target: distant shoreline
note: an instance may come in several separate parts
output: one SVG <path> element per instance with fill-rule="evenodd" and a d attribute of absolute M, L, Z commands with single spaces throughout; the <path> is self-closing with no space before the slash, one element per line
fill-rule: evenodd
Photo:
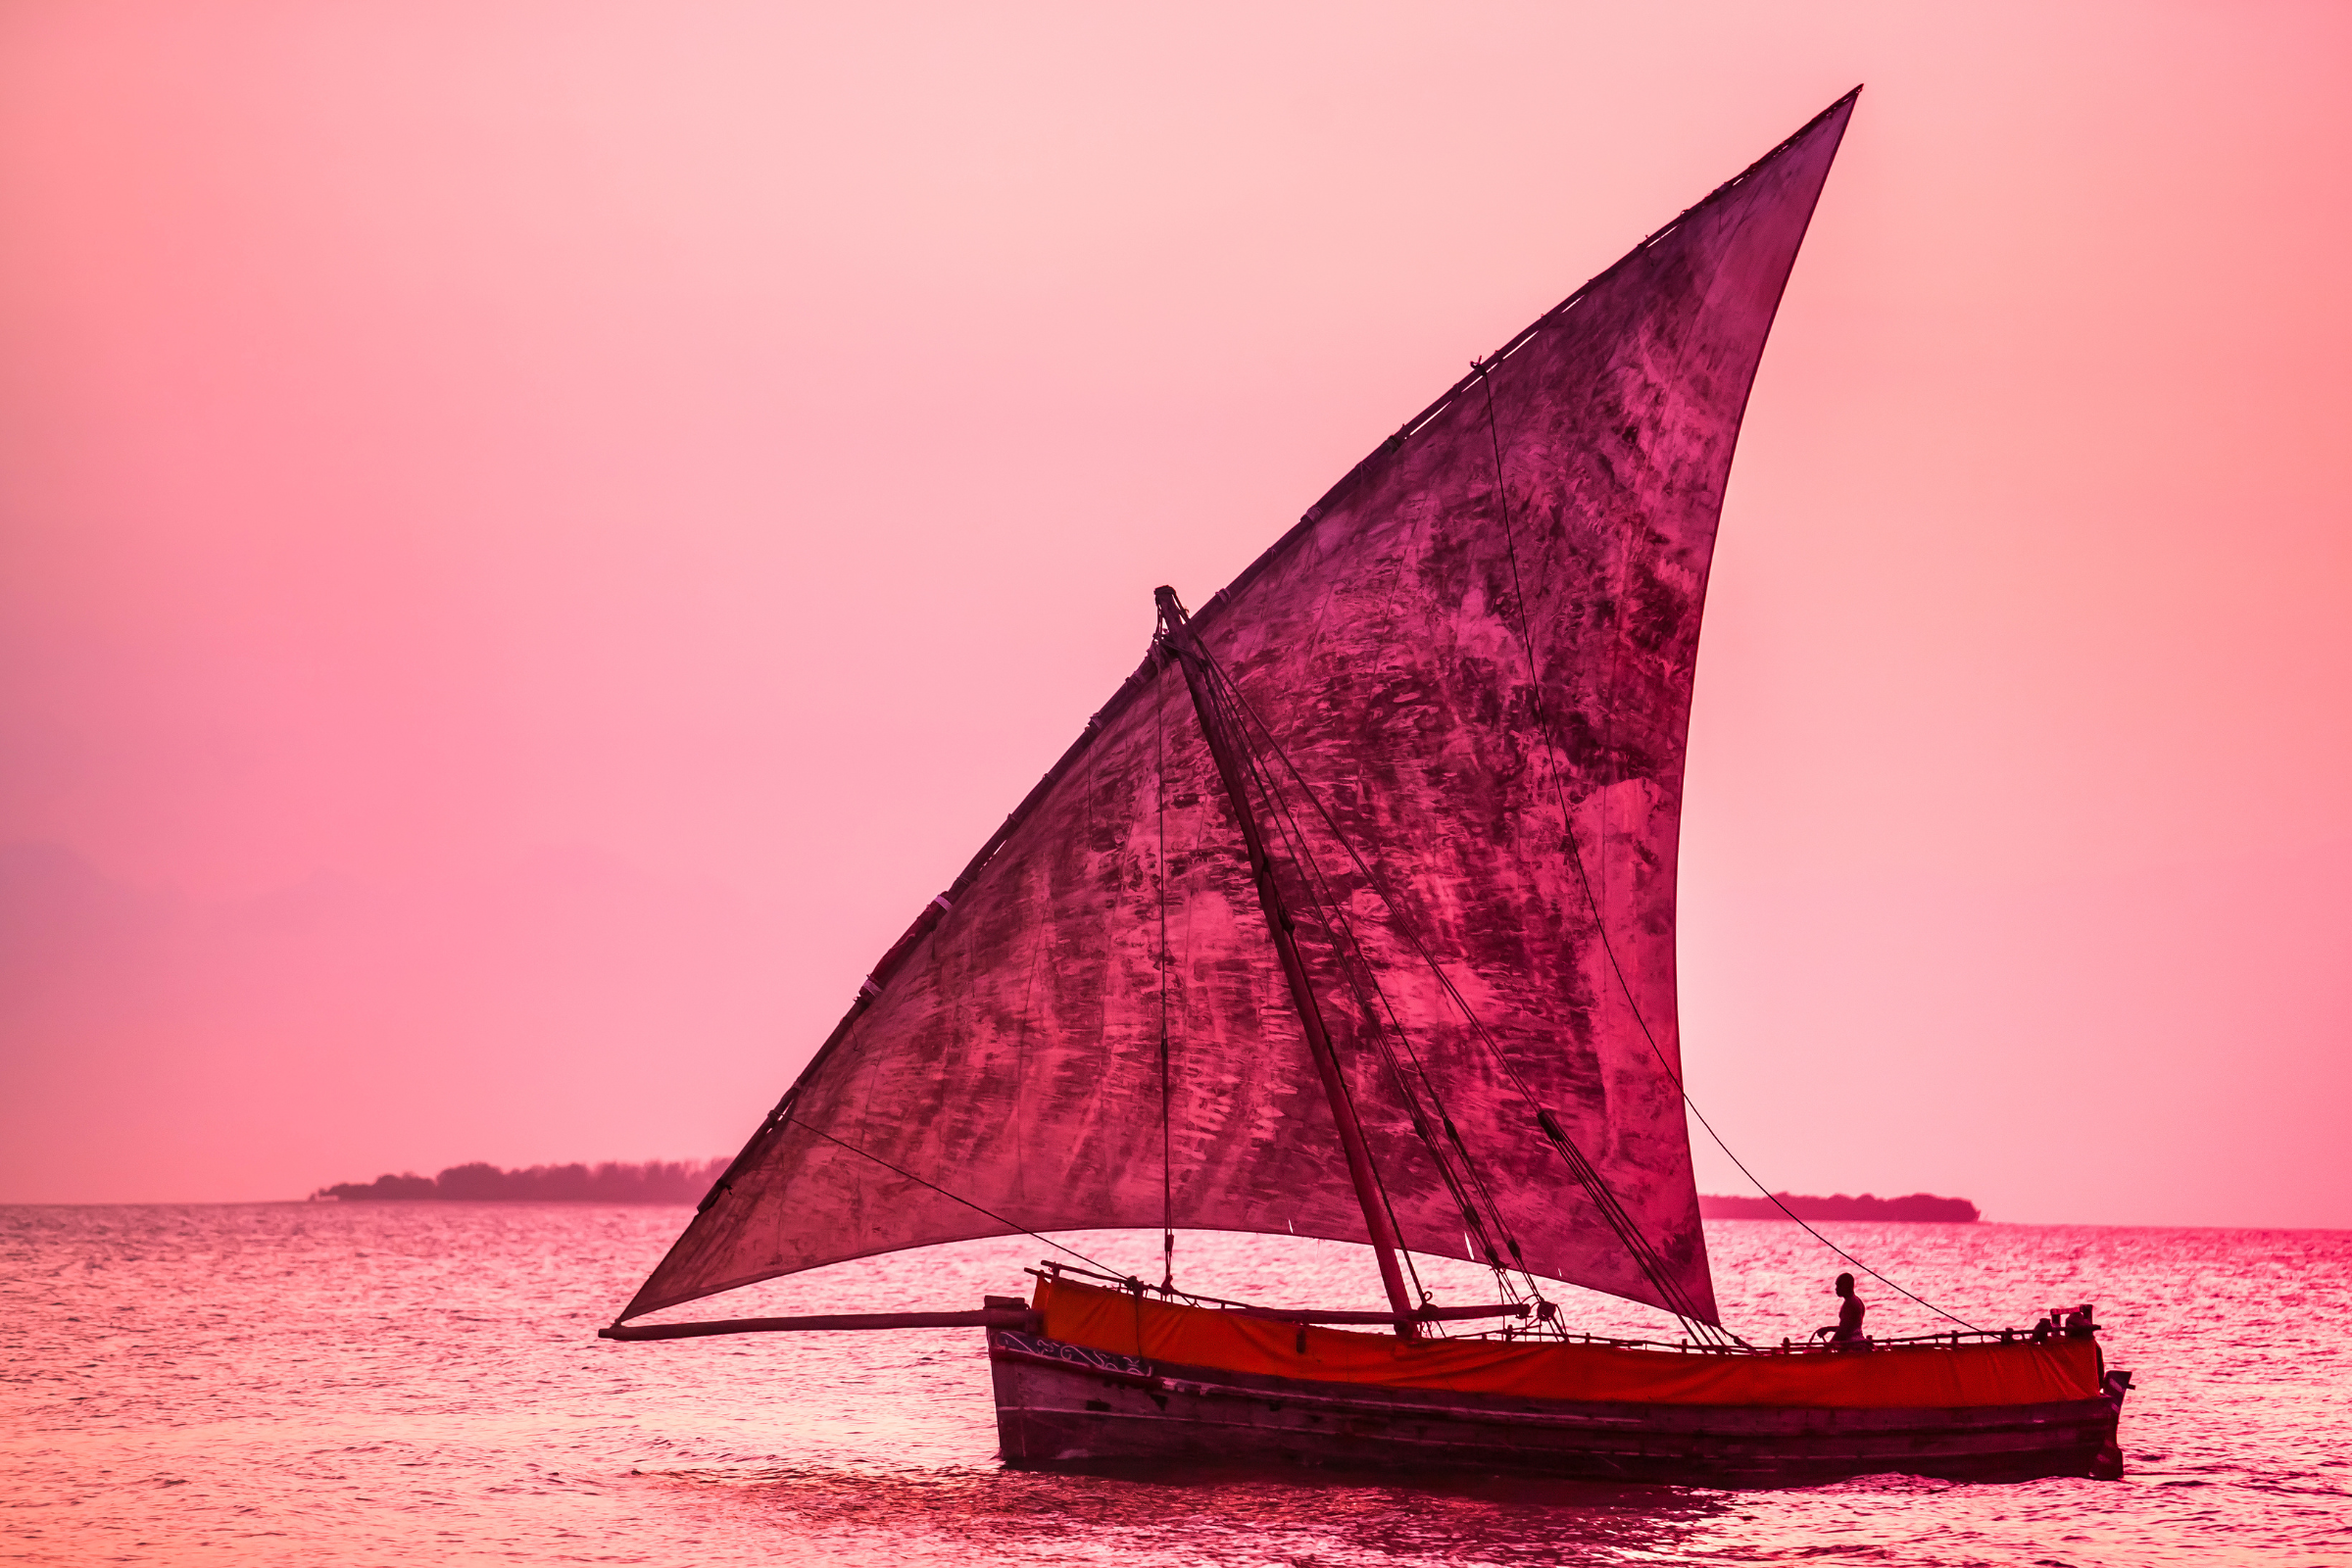
<path fill-rule="evenodd" d="M 1966 1199 L 1939 1197 L 1923 1193 L 1884 1200 L 1866 1193 L 1854 1198 L 1839 1193 L 1826 1198 L 1783 1193 L 1767 1199 L 1699 1195 L 1701 1218 L 1734 1219 L 1787 1219 L 1920 1223 L 1978 1223 L 1982 1216 L 1976 1204 Z"/>
<path fill-rule="evenodd" d="M 480 1161 L 449 1168 L 430 1178 L 410 1173 L 381 1175 L 369 1184 L 344 1183 L 318 1189 L 310 1196 L 313 1201 L 563 1201 L 675 1204 L 699 1202 L 730 1162 L 721 1157 L 704 1161 L 546 1165 L 505 1170 Z"/>
<path fill-rule="evenodd" d="M 311 1193 L 312 1201 L 567 1201 L 663 1204 L 698 1203 L 730 1163 L 724 1156 L 703 1161 L 569 1163 L 505 1170 L 482 1161 L 447 1168 L 430 1178 L 411 1173 L 379 1175 L 373 1182 L 334 1184 Z M 1782 1193 L 1771 1198 L 1699 1195 L 1700 1214 L 1707 1219 L 1784 1219 L 1913 1223 L 1978 1223 L 1982 1213 L 1971 1200 L 1922 1193 L 1885 1200 L 1869 1194 L 1822 1197 Z"/>

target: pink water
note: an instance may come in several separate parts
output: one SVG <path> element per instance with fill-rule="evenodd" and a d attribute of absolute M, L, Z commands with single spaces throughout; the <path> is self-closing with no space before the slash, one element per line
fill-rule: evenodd
<path fill-rule="evenodd" d="M 619 1346 L 592 1338 L 681 1224 L 683 1210 L 503 1204 L 0 1208 L 0 1560 L 54 1564 L 751 1563 L 1486 1564 L 1834 1563 L 2117 1565 L 2352 1563 L 2352 1234 L 1984 1226 L 1837 1227 L 1839 1242 L 1977 1322 L 2023 1322 L 2050 1301 L 2098 1300 L 2111 1361 L 2139 1375 L 2124 1418 L 2127 1479 L 1974 1487 L 1894 1477 L 1772 1494 L 1471 1480 L 1422 1487 L 1227 1473 L 1147 1483 L 1008 1473 L 996 1464 L 986 1366 L 974 1332 L 786 1336 Z M 1041 1244 L 1023 1239 L 852 1265 L 756 1292 L 724 1308 L 962 1306 L 1018 1288 Z M 1828 1318 L 1830 1258 L 1783 1224 L 1722 1221 L 1708 1226 L 1729 1321 L 1751 1338 L 1799 1334 Z M 1363 1300 L 1372 1271 L 1349 1249 L 1286 1241 L 1185 1237 L 1178 1278 L 1194 1288 L 1329 1305 Z M 1071 1244 L 1121 1266 L 1145 1267 L 1156 1238 L 1086 1237 Z M 1930 1326 L 1865 1281 L 1875 1330 Z M 1592 1325 L 1655 1326 L 1639 1312 L 1587 1299 L 1577 1307 Z"/>

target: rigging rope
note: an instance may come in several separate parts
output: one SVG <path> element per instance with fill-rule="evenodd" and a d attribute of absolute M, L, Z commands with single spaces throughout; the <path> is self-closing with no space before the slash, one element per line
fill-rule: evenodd
<path fill-rule="evenodd" d="M 1561 811 L 1564 844 L 1594 920 L 1602 951 L 1646 1045 L 1677 1089 L 1687 1108 L 1718 1148 L 1768 1200 L 1829 1250 L 1900 1295 L 1953 1322 L 1977 1332 L 1974 1325 L 1897 1284 L 1831 1241 L 1789 1209 L 1740 1159 L 1695 1104 L 1675 1063 L 1669 1061 L 1658 1045 L 1614 950 L 1608 926 L 1578 847 L 1557 748 L 1543 702 L 1541 669 L 1533 648 L 1500 453 L 1492 372 L 1495 361 L 1475 362 L 1473 367 L 1484 386 L 1495 489 L 1509 565 L 1518 635 L 1530 670 L 1530 702 L 1544 743 L 1554 793 Z M 1622 592 L 1614 598 L 1612 614 L 1622 614 Z"/>

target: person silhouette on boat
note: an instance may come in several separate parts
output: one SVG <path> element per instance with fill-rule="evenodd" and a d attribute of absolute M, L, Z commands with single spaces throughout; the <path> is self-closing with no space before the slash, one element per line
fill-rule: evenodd
<path fill-rule="evenodd" d="M 1816 1338 L 1827 1336 L 1832 1347 L 1842 1349 L 1867 1349 L 1868 1344 L 1861 1331 L 1867 1306 L 1856 1294 L 1854 1276 L 1849 1273 L 1840 1273 L 1836 1279 L 1833 1289 L 1841 1301 L 1838 1324 L 1815 1331 Z"/>

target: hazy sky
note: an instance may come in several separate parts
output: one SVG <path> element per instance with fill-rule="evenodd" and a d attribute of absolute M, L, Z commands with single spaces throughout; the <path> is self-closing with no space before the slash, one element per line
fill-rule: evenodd
<path fill-rule="evenodd" d="M 419 0 L 66 0 L 0 11 L 0 1200 L 270 1199 L 389 1169 L 731 1152 L 850 1001 L 859 978 L 1136 663 L 1159 581 L 1205 600 L 1360 456 L 1483 354 L 1859 80 L 1868 83 L 1765 359 L 1729 494 L 1699 671 L 1684 858 L 1685 1040 L 1698 1102 L 1768 1184 L 1799 1191 L 1960 1192 L 2003 1219 L 2352 1226 L 2352 11 L 2338 5 L 882 7 Z M 1702 1147 L 1702 1187 L 1740 1190 Z"/>

